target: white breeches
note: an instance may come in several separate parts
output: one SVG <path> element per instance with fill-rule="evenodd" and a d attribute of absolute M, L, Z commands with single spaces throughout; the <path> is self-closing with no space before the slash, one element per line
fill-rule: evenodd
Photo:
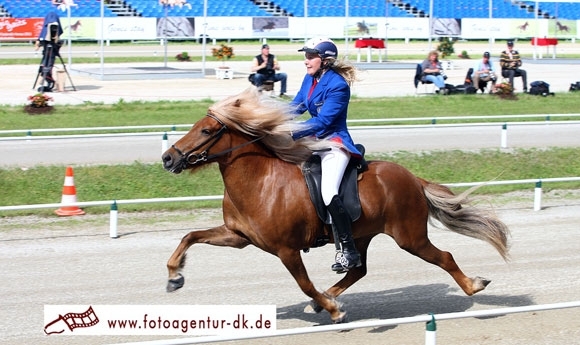
<path fill-rule="evenodd" d="M 325 205 L 328 206 L 332 200 L 333 196 L 338 195 L 340 184 L 344 174 L 344 172 L 350 160 L 350 154 L 346 151 L 337 147 L 333 147 L 330 151 L 319 152 L 315 153 L 321 157 L 321 168 L 322 172 L 321 183 L 321 193 Z"/>

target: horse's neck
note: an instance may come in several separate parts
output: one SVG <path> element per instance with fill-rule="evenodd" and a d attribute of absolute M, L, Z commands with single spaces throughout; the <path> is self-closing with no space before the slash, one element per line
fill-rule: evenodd
<path fill-rule="evenodd" d="M 296 165 L 291 163 L 286 162 L 276 157 L 271 153 L 264 150 L 262 151 L 254 151 L 238 152 L 225 162 L 220 163 L 219 166 L 225 187 L 230 195 L 239 195 L 245 198 L 250 194 L 262 194 L 265 188 L 273 183 L 273 181 L 285 181 L 291 175 L 300 171 Z"/>

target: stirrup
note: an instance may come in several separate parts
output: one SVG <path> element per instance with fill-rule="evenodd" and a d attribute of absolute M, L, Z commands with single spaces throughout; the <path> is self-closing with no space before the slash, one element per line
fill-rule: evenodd
<path fill-rule="evenodd" d="M 331 270 L 336 272 L 338 274 L 346 273 L 352 268 L 358 267 L 362 266 L 362 262 L 361 262 L 359 254 L 355 254 L 355 258 L 348 259 L 343 252 L 337 251 L 335 258 L 335 263 L 331 266 Z"/>
<path fill-rule="evenodd" d="M 330 269 L 338 274 L 342 274 L 348 272 L 348 269 L 345 269 L 342 265 L 338 263 L 334 263 L 331 267 L 332 268 Z"/>

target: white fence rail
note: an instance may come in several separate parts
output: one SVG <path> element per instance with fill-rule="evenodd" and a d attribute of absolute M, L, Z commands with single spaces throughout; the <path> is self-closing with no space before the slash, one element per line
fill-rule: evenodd
<path fill-rule="evenodd" d="M 114 200 L 109 200 L 67 203 L 56 203 L 23 205 L 1 206 L 0 211 L 12 211 L 36 209 L 54 208 L 75 206 L 79 207 L 98 206 L 111 206 L 110 219 L 110 238 L 118 238 L 117 222 L 118 212 L 118 205 L 123 204 L 163 203 L 168 202 L 202 201 L 219 200 L 223 199 L 223 195 L 214 195 L 212 196 L 200 196 L 182 197 L 160 198 L 138 199 Z M 536 212 L 541 210 L 542 188 L 542 183 L 549 182 L 569 182 L 580 181 L 580 177 L 564 177 L 562 178 L 530 179 L 497 181 L 459 183 L 443 184 L 450 187 L 460 187 L 500 185 L 515 184 L 535 184 L 534 195 L 534 204 L 533 208 Z"/>
<path fill-rule="evenodd" d="M 174 125 L 154 125 L 132 126 L 102 127 L 57 128 L 35 129 L 0 130 L 0 135 L 15 134 L 19 134 L 22 136 L 8 137 L 0 137 L 0 140 L 42 139 L 87 137 L 86 135 L 76 134 L 34 137 L 34 134 L 42 133 L 63 132 L 113 131 L 144 130 L 159 129 L 164 131 L 162 132 L 117 133 L 100 134 L 99 136 L 145 135 L 158 135 L 170 132 L 175 135 L 178 128 L 184 128 L 189 129 L 193 124 L 178 124 Z M 532 124 L 536 125 L 540 124 L 561 122 L 563 121 L 552 121 L 552 118 L 565 117 L 580 117 L 580 112 L 573 114 L 534 114 L 512 115 L 494 115 L 472 116 L 442 117 L 397 118 L 361 119 L 355 119 L 347 120 L 347 124 L 380 123 L 415 122 L 428 121 L 433 125 L 441 121 L 472 120 L 482 120 L 503 119 L 508 120 L 528 118 L 541 118 L 545 120 L 541 122 L 518 122 L 518 124 Z M 488 122 L 483 124 L 467 123 L 455 123 L 454 126 L 493 125 L 498 125 L 498 122 Z M 563 122 L 568 123 L 579 123 L 579 121 L 568 120 Z M 510 124 L 515 124 L 511 121 Z"/>
<path fill-rule="evenodd" d="M 201 196 L 179 197 L 159 198 L 115 200 L 117 199 L 70 203 L 58 203 L 36 204 L 24 205 L 0 206 L 0 211 L 11 211 L 37 209 L 52 208 L 71 206 L 85 207 L 92 206 L 105 206 L 115 204 L 133 204 L 156 203 L 172 202 L 195 201 L 202 201 L 219 200 L 223 199 L 223 195 L 215 195 L 211 196 Z M 542 183 L 557 182 L 571 182 L 580 181 L 580 177 L 564 177 L 560 178 L 531 179 L 498 181 L 476 182 L 456 183 L 442 184 L 449 187 L 466 187 L 483 185 L 487 186 L 496 185 L 521 184 L 535 184 L 535 188 L 542 188 Z"/>
<path fill-rule="evenodd" d="M 126 343 L 110 344 L 111 345 L 179 345 L 209 343 L 239 340 L 243 340 L 263 338 L 268 338 L 293 335 L 343 331 L 364 328 L 372 328 L 415 323 L 436 321 L 477 317 L 484 317 L 495 316 L 526 312 L 531 312 L 551 310 L 580 307 L 580 301 L 558 303 L 515 307 L 452 313 L 422 315 L 418 316 L 383 320 L 364 321 L 341 324 L 278 330 L 268 333 L 262 333 L 254 335 L 249 335 L 237 336 L 233 335 L 223 336 L 213 336 L 147 341 Z M 525 328 L 521 330 L 525 333 Z"/>

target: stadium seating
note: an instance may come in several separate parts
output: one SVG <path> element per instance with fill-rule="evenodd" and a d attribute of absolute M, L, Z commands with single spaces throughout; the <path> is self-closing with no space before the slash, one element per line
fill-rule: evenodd
<path fill-rule="evenodd" d="M 349 0 L 348 17 L 424 17 L 429 15 L 430 0 L 392 0 L 388 2 L 384 0 Z M 253 3 L 247 0 L 208 0 L 207 16 L 272 16 L 275 15 L 261 8 L 260 4 L 272 4 L 286 11 L 290 16 L 301 17 L 305 15 L 304 0 L 271 0 Z M 164 8 L 157 0 L 125 0 L 124 3 L 138 16 L 159 18 L 166 16 L 179 16 L 196 17 L 203 16 L 203 8 L 204 0 L 187 0 L 188 5 L 181 7 L 176 6 Z M 489 0 L 434 0 L 433 16 L 437 18 L 490 18 Z M 57 9 L 49 0 L 0 0 L 0 5 L 10 17 L 21 18 L 43 18 L 48 11 Z M 534 9 L 535 1 L 523 1 L 516 3 L 504 0 L 492 0 L 492 18 L 534 19 L 535 15 Z M 542 18 L 554 18 L 564 20 L 580 20 L 580 3 L 540 2 L 539 9 Z M 347 13 L 344 1 L 307 0 L 308 17 L 344 17 Z M 74 0 L 78 6 L 71 8 L 71 17 L 100 17 L 101 2 L 97 0 Z M 107 17 L 118 16 L 112 9 L 106 6 L 103 13 Z M 564 24 L 560 24 L 563 29 Z"/>
<path fill-rule="evenodd" d="M 56 6 L 49 0 L 1 0 L 0 4 L 13 18 L 44 18 L 49 11 L 56 11 L 61 17 L 67 15 L 67 12 L 58 10 Z M 100 2 L 96 0 L 77 0 L 74 2 L 78 5 L 71 8 L 71 17 L 100 17 L 101 7 Z M 112 17 L 116 16 L 108 7 L 104 7 L 104 15 L 107 17 Z"/>
<path fill-rule="evenodd" d="M 157 1 L 147 0 L 126 0 L 125 3 L 146 17 L 155 17 L 160 18 L 165 16 L 165 9 L 168 16 L 177 16 L 196 17 L 203 16 L 203 10 L 204 0 L 188 0 L 186 5 L 181 7 L 177 6 L 169 7 L 165 8 L 159 5 Z M 208 4 L 207 15 L 210 16 L 272 16 L 269 13 L 261 9 L 247 0 L 207 0 Z"/>

